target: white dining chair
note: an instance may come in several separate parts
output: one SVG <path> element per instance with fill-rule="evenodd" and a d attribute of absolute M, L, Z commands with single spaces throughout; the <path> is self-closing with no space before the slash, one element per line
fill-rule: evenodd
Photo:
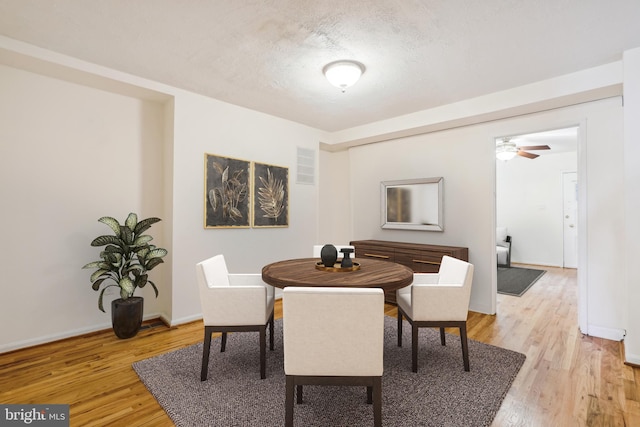
<path fill-rule="evenodd" d="M 402 347 L 402 334 L 403 316 L 412 325 L 412 372 L 418 372 L 418 329 L 422 327 L 436 327 L 440 329 L 441 344 L 446 346 L 445 327 L 454 327 L 459 328 L 463 357 L 464 371 L 470 371 L 466 324 L 468 313 L 474 266 L 467 262 L 447 256 L 443 256 L 438 273 L 414 273 L 414 280 L 412 285 L 396 290 L 396 297 L 398 308 L 397 322 L 398 340 L 398 346 Z"/>
<path fill-rule="evenodd" d="M 285 414 L 285 426 L 293 427 L 294 411 L 294 394 L 297 394 L 297 404 L 303 403 L 303 385 L 322 385 L 365 386 L 367 390 L 367 403 L 373 403 L 374 425 L 381 426 L 382 394 L 384 314 L 384 292 L 380 289 L 370 288 L 303 287 L 285 287 L 283 294 L 283 318 L 284 368 L 286 379 Z"/>
<path fill-rule="evenodd" d="M 200 298 L 205 330 L 201 374 L 201 380 L 205 382 L 207 378 L 212 332 L 222 332 L 221 347 L 221 352 L 225 352 L 228 332 L 248 332 L 259 331 L 260 359 L 260 375 L 263 380 L 266 376 L 266 327 L 269 326 L 270 340 L 270 350 L 274 350 L 274 288 L 262 281 L 260 274 L 229 274 L 227 269 L 225 260 L 223 255 L 217 255 L 201 262 L 196 265 L 197 280 L 199 285 Z"/>

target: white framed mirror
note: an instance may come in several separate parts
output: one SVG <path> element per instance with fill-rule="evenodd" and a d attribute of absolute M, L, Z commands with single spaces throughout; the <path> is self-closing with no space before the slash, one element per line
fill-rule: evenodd
<path fill-rule="evenodd" d="M 381 182 L 381 228 L 386 229 L 399 229 L 429 231 L 444 231 L 443 216 L 443 177 L 428 178 L 388 181 Z"/>

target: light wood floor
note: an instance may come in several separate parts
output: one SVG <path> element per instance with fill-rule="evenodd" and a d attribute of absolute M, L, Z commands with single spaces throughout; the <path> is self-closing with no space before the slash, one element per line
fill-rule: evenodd
<path fill-rule="evenodd" d="M 469 338 L 524 353 L 527 359 L 495 418 L 494 426 L 640 426 L 640 369 L 623 365 L 621 343 L 581 335 L 577 326 L 577 295 L 575 270 L 548 268 L 548 272 L 522 297 L 498 295 L 498 316 L 471 313 L 469 319 Z M 140 381 L 131 367 L 132 362 L 190 345 L 202 340 L 203 329 L 200 321 L 170 329 L 163 326 L 154 326 L 143 330 L 132 340 L 118 340 L 110 330 L 0 355 L 0 403 L 51 403 L 70 404 L 71 426 L 172 426 L 171 421 Z M 396 309 L 387 305 L 386 313 L 395 317 Z M 281 305 L 277 303 L 276 318 L 281 317 Z"/>

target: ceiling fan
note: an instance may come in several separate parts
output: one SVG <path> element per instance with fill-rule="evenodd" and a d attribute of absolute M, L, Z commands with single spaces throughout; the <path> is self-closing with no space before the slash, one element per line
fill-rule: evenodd
<path fill-rule="evenodd" d="M 547 150 L 551 148 L 547 145 L 521 146 L 517 146 L 516 143 L 511 141 L 507 136 L 506 138 L 496 144 L 496 157 L 501 160 L 509 160 L 516 156 L 516 155 L 531 159 L 539 158 L 539 155 L 528 151 Z"/>

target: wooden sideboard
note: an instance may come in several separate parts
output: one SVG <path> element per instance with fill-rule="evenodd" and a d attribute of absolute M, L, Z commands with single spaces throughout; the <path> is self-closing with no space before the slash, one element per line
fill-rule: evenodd
<path fill-rule="evenodd" d="M 355 247 L 355 258 L 367 259 L 365 258 L 385 260 L 398 263 L 406 266 L 410 268 L 415 272 L 432 273 L 437 273 L 443 256 L 446 255 L 466 261 L 468 261 L 468 248 L 464 247 L 446 246 L 412 243 L 377 240 L 358 240 L 349 242 Z M 396 303 L 395 292 L 389 292 L 385 294 L 385 301 L 394 304 Z"/>

